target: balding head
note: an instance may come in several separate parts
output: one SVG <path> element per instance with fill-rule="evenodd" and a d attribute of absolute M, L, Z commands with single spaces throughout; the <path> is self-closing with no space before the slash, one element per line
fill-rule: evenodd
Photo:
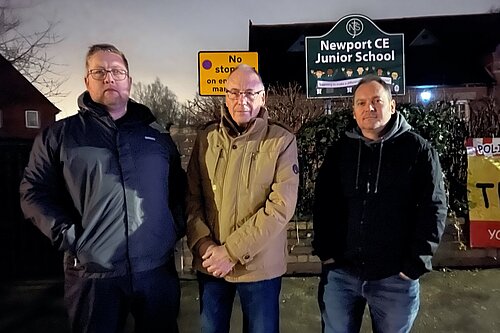
<path fill-rule="evenodd" d="M 226 105 L 233 120 L 241 127 L 246 127 L 251 120 L 257 116 L 261 108 L 265 103 L 265 97 L 264 86 L 260 76 L 254 68 L 245 64 L 241 64 L 231 73 L 226 82 Z"/>
<path fill-rule="evenodd" d="M 239 64 L 235 69 L 235 70 L 231 72 L 227 80 L 226 85 L 226 90 L 231 83 L 246 81 L 256 86 L 260 90 L 264 89 L 264 84 L 263 86 L 262 80 L 255 68 L 245 64 Z"/>

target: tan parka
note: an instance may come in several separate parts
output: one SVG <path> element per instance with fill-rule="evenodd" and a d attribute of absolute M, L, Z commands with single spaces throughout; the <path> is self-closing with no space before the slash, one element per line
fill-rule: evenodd
<path fill-rule="evenodd" d="M 217 243 L 225 246 L 229 254 L 236 264 L 233 270 L 224 278 L 231 282 L 253 282 L 278 277 L 286 272 L 287 254 L 287 224 L 292 217 L 295 209 L 299 179 L 296 140 L 294 135 L 282 126 L 269 122 L 267 110 L 263 107 L 258 116 L 250 124 L 248 129 L 242 134 L 230 135 L 231 129 L 227 122 L 214 123 L 199 132 L 194 145 L 188 169 L 188 180 L 189 188 L 187 202 L 188 221 L 187 226 L 188 246 L 194 251 L 193 267 L 202 272 L 207 272 L 201 265 L 201 257 L 193 249 L 198 241 L 205 237 L 209 237 Z"/>

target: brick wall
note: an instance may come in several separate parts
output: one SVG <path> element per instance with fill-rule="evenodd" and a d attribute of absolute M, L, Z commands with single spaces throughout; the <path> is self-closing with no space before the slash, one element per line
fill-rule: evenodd
<path fill-rule="evenodd" d="M 312 255 L 312 251 L 311 242 L 313 237 L 312 222 L 308 221 L 291 221 L 288 225 L 288 246 L 289 252 L 288 261 L 287 274 L 301 274 L 316 273 L 320 272 L 320 259 L 316 256 Z"/>
<path fill-rule="evenodd" d="M 318 257 L 312 255 L 311 241 L 312 239 L 312 222 L 306 221 L 293 221 L 288 224 L 288 253 L 289 251 L 287 274 L 291 275 L 312 274 L 316 274 L 320 272 L 320 262 Z M 194 272 L 192 268 L 192 255 L 186 244 L 185 238 L 177 243 L 176 259 L 178 271 L 182 277 L 190 277 L 194 276 Z"/>
<path fill-rule="evenodd" d="M 433 259 L 433 264 L 436 269 L 447 267 L 465 268 L 478 267 L 500 267 L 500 249 L 492 248 L 475 248 L 463 247 L 463 244 L 468 242 L 462 237 L 459 237 L 453 219 L 449 219 L 443 235 L 443 238 Z M 301 275 L 318 274 L 321 270 L 321 266 L 319 258 L 312 255 L 312 251 L 311 242 L 313 234 L 311 221 L 291 221 L 288 225 L 288 247 L 289 251 L 288 262 L 287 275 Z M 185 238 L 178 243 L 177 259 L 178 269 L 181 277 L 194 277 L 191 264 L 192 256 L 185 243 Z M 463 219 L 459 223 L 463 225 Z"/>

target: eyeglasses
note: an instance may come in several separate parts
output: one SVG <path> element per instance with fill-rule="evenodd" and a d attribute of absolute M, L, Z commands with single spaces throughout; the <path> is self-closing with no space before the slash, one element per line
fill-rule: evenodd
<path fill-rule="evenodd" d="M 241 91 L 233 89 L 229 90 L 226 90 L 227 97 L 230 99 L 235 100 L 239 99 L 240 96 L 243 95 L 243 97 L 249 100 L 254 100 L 257 95 L 264 91 L 263 89 L 255 92 L 251 91 Z"/>
<path fill-rule="evenodd" d="M 120 81 L 126 79 L 128 75 L 127 71 L 123 69 L 112 69 L 108 70 L 104 69 L 92 69 L 88 71 L 88 75 L 90 75 L 93 79 L 98 80 L 104 80 L 108 73 L 111 73 L 112 77 L 117 81 Z"/>

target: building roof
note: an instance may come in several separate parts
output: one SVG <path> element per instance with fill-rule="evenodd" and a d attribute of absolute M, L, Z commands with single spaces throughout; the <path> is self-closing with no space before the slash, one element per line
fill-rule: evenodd
<path fill-rule="evenodd" d="M 51 102 L 35 87 L 6 59 L 0 54 L 0 108 L 5 107 L 23 100 L 26 100 L 28 96 L 32 97 L 35 96 L 37 101 L 44 104 L 48 107 L 53 109 L 56 114 L 60 110 Z M 30 97 L 29 100 L 33 100 Z"/>
<path fill-rule="evenodd" d="M 495 81 L 485 68 L 485 59 L 494 52 L 500 44 L 500 13 L 442 16 L 398 18 L 392 19 L 372 20 L 380 29 L 387 33 L 403 33 L 405 53 L 405 78 L 407 86 L 436 85 L 440 86 L 493 85 Z M 259 52 L 259 71 L 264 81 L 269 84 L 295 81 L 305 87 L 306 74 L 305 51 L 305 36 L 322 36 L 334 28 L 335 22 L 307 23 L 272 25 L 253 25 L 250 20 L 249 33 L 249 51 Z"/>

